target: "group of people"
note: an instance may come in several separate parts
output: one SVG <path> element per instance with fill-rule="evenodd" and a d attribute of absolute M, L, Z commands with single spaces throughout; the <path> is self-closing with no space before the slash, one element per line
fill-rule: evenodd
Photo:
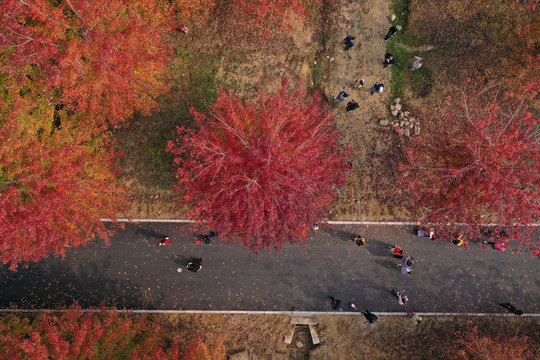
<path fill-rule="evenodd" d="M 347 51 L 356 45 L 355 37 L 349 34 L 343 41 L 345 46 L 344 50 Z M 386 52 L 383 63 L 385 69 L 389 65 L 396 64 L 396 59 L 394 55 Z M 396 25 L 389 28 L 388 34 L 384 37 L 385 42 L 392 38 L 396 33 L 402 29 L 400 25 Z M 334 98 L 335 103 L 340 103 L 348 99 L 349 95 L 344 86 L 343 90 Z M 413 63 L 409 68 L 409 70 L 414 71 L 420 68 L 423 63 L 423 59 L 415 55 L 415 59 Z M 384 91 L 384 84 L 376 82 L 370 90 L 370 94 L 381 93 Z M 348 111 L 352 111 L 360 107 L 356 101 L 351 100 L 347 103 L 346 110 Z M 359 80 L 355 81 L 355 88 L 363 87 L 364 83 L 364 78 Z"/>
<path fill-rule="evenodd" d="M 404 250 L 399 245 L 395 244 L 388 249 L 394 254 L 394 257 L 402 259 L 402 263 L 397 266 L 401 268 L 401 273 L 407 276 L 410 276 L 414 262 L 412 257 L 404 254 Z M 402 292 L 398 292 L 392 289 L 392 293 L 400 305 L 405 305 L 409 300 L 407 295 Z M 342 301 L 343 300 L 330 296 L 332 310 L 341 311 Z M 362 311 L 367 321 L 371 324 L 377 321 L 377 316 L 368 310 Z M 418 315 L 410 311 L 406 314 L 413 322 L 415 324 L 421 324 L 422 318 Z M 351 240 L 358 246 L 363 247 L 366 243 L 366 239 L 362 236 L 358 235 Z M 353 303 L 349 301 L 349 305 L 355 312 L 359 308 Z M 435 237 L 435 232 L 431 231 L 430 237 Z"/>

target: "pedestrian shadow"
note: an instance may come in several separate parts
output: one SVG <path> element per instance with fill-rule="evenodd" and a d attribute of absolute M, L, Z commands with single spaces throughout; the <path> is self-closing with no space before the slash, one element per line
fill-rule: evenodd
<path fill-rule="evenodd" d="M 374 256 L 385 257 L 392 257 L 392 254 L 389 249 L 389 245 L 380 241 L 367 238 L 366 243 L 365 249 L 372 255 Z"/>
<path fill-rule="evenodd" d="M 389 259 L 388 260 L 384 259 L 377 259 L 379 260 L 375 260 L 375 263 L 379 265 L 384 267 L 398 270 L 397 265 L 400 263 L 398 258 L 393 261 Z"/>
<path fill-rule="evenodd" d="M 348 232 L 339 230 L 336 230 L 330 227 L 328 228 L 322 228 L 318 231 L 321 231 L 329 235 L 330 237 L 339 239 L 343 241 L 352 241 L 358 234 Z"/>
<path fill-rule="evenodd" d="M 189 262 L 191 261 L 192 257 L 188 257 L 181 255 L 174 255 L 173 258 L 175 263 L 183 267 L 186 267 Z"/>
<path fill-rule="evenodd" d="M 162 234 L 155 232 L 156 231 L 140 228 L 138 228 L 136 232 L 136 235 L 141 235 L 147 239 L 147 240 L 162 239 L 166 237 L 167 235 Z"/>

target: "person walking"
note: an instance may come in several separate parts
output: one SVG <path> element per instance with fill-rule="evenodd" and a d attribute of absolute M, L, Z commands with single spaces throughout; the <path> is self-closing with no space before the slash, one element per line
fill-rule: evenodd
<path fill-rule="evenodd" d="M 393 245 L 390 247 L 390 251 L 394 254 L 394 257 L 398 258 L 402 258 L 403 256 L 404 250 L 398 245 Z"/>
<path fill-rule="evenodd" d="M 392 37 L 399 31 L 403 28 L 399 25 L 391 26 L 384 40 L 386 42 Z"/>
<path fill-rule="evenodd" d="M 336 103 L 340 103 L 347 99 L 349 96 L 349 94 L 345 91 L 345 87 L 343 87 L 343 91 L 340 92 L 334 99 L 334 100 Z"/>
<path fill-rule="evenodd" d="M 345 44 L 345 50 L 349 50 L 351 48 L 355 45 L 355 37 L 349 35 L 344 39 L 343 43 Z"/>
<path fill-rule="evenodd" d="M 370 311 L 366 309 L 366 310 L 362 312 L 366 319 L 369 323 L 370 324 L 372 324 L 376 322 L 378 318 L 375 314 L 371 313 Z"/>
<path fill-rule="evenodd" d="M 375 83 L 371 89 L 370 90 L 372 96 L 374 92 L 381 93 L 382 93 L 384 89 L 384 84 Z"/>
<path fill-rule="evenodd" d="M 423 59 L 417 56 L 415 56 L 415 60 L 411 66 L 410 69 L 412 71 L 414 71 L 418 69 L 422 66 L 423 62 Z"/>
<path fill-rule="evenodd" d="M 453 244 L 457 246 L 462 246 L 464 243 L 465 238 L 464 234 L 460 234 L 453 240 Z"/>
<path fill-rule="evenodd" d="M 404 256 L 402 259 L 402 263 L 397 265 L 397 266 L 401 268 L 401 272 L 403 275 L 410 276 L 412 271 L 412 267 L 414 263 L 413 260 L 413 258 L 408 256 Z"/>
<path fill-rule="evenodd" d="M 412 321 L 414 325 L 420 324 L 422 321 L 422 317 L 421 317 L 413 312 L 414 311 L 409 311 L 408 310 L 407 315 Z"/>
<path fill-rule="evenodd" d="M 352 111 L 359 108 L 359 104 L 356 101 L 352 100 L 348 102 L 346 108 L 347 112 L 350 111 Z"/>
<path fill-rule="evenodd" d="M 365 238 L 361 237 L 362 236 L 358 236 L 353 239 L 353 240 L 356 244 L 356 245 L 360 247 L 361 246 L 365 245 L 366 241 Z"/>
<path fill-rule="evenodd" d="M 383 64 L 385 69 L 388 65 L 392 65 L 396 63 L 396 61 L 394 55 L 390 53 L 386 53 L 385 56 L 385 57 Z"/>
<path fill-rule="evenodd" d="M 403 305 L 408 302 L 408 298 L 407 295 L 400 293 L 402 292 L 397 292 L 393 290 L 393 294 L 397 299 L 399 304 L 402 305 Z"/>
<path fill-rule="evenodd" d="M 202 259 L 200 258 L 191 258 L 186 267 L 186 269 L 195 273 L 201 270 L 202 268 Z"/>
<path fill-rule="evenodd" d="M 170 245 L 170 243 L 171 241 L 169 236 L 165 236 L 163 239 L 158 242 L 157 247 L 165 246 L 166 245 Z"/>
<path fill-rule="evenodd" d="M 332 296 L 330 296 L 328 297 L 332 300 L 331 301 L 332 310 L 341 310 L 341 306 L 342 302 L 340 299 L 337 299 Z"/>
<path fill-rule="evenodd" d="M 498 243 L 490 241 L 483 241 L 484 244 L 490 244 L 493 249 L 500 251 L 505 251 L 509 248 L 505 243 L 501 242 Z"/>

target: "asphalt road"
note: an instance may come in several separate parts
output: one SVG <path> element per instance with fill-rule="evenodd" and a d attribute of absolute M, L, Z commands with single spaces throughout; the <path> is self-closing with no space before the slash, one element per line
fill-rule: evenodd
<path fill-rule="evenodd" d="M 510 250 L 501 252 L 473 244 L 470 250 L 412 235 L 412 226 L 366 225 L 336 225 L 321 228 L 302 248 L 297 245 L 285 246 L 282 251 L 256 254 L 243 250 L 241 245 L 215 242 L 208 244 L 194 242 L 197 235 L 189 231 L 191 226 L 165 223 L 130 223 L 114 237 L 109 246 L 97 241 L 85 247 L 68 249 L 66 260 L 52 258 L 20 266 L 18 272 L 10 272 L 7 266 L 0 267 L 0 308 L 52 308 L 69 305 L 77 301 L 84 307 L 104 305 L 130 309 L 238 310 L 324 311 L 331 310 L 329 295 L 342 299 L 345 310 L 350 300 L 360 308 L 378 312 L 413 310 L 419 312 L 470 312 L 503 313 L 507 311 L 497 304 L 509 301 L 527 313 L 540 313 L 540 282 L 539 278 L 540 262 L 528 253 L 515 254 Z M 400 262 L 386 248 L 396 242 L 417 261 L 412 277 L 404 276 L 396 265 Z M 190 257 L 201 257 L 203 269 L 197 273 L 186 271 L 185 266 Z M 149 237 L 149 232 L 171 236 L 172 245 L 156 247 L 158 240 Z M 392 289 L 405 292 L 411 301 L 405 306 L 400 306 L 391 294 Z M 358 247 L 351 241 L 359 233 L 367 239 L 366 246 Z"/>

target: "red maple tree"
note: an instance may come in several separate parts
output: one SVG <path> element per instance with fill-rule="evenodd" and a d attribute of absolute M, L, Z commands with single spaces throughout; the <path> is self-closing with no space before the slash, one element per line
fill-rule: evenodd
<path fill-rule="evenodd" d="M 479 91 L 466 87 L 458 92 L 458 99 L 448 99 L 448 103 L 432 110 L 423 117 L 424 134 L 411 142 L 407 151 L 409 163 L 402 166 L 403 177 L 411 191 L 414 209 L 422 215 L 419 220 L 424 223 L 447 224 L 441 227 L 449 233 L 465 232 L 466 239 L 472 239 L 479 235 L 486 224 L 493 223 L 492 229 L 498 243 L 521 237 L 522 243 L 529 243 L 535 228 L 530 225 L 538 222 L 540 215 L 540 165 L 538 120 L 527 110 L 525 100 L 502 99 L 498 95 L 503 92 L 496 86 Z M 540 255 L 537 248 L 533 247 L 533 254 Z M 532 245 L 538 245 L 537 238 Z"/>
<path fill-rule="evenodd" d="M 223 238 L 233 242 L 242 242 L 245 247 L 255 251 L 274 248 L 280 249 L 285 242 L 304 242 L 312 225 L 321 221 L 331 208 L 336 198 L 336 186 L 345 184 L 346 161 L 336 142 L 340 134 L 333 126 L 333 119 L 317 94 L 309 96 L 302 90 L 289 91 L 286 78 L 279 93 L 261 93 L 258 100 L 252 104 L 244 104 L 238 99 L 223 91 L 208 115 L 194 112 L 196 130 L 178 128 L 179 139 L 169 142 L 168 149 L 176 155 L 176 163 L 180 165 L 177 174 L 179 185 L 177 189 L 185 195 L 185 201 L 191 205 L 190 217 L 202 221 L 209 227 L 216 230 Z"/>
<path fill-rule="evenodd" d="M 124 189 L 117 184 L 115 160 L 117 156 L 111 149 L 109 136 L 93 137 L 66 123 L 61 129 L 54 127 L 54 107 L 45 100 L 29 99 L 13 96 L 8 102 L 0 102 L 2 121 L 0 128 L 0 262 L 9 263 L 14 270 L 19 262 L 31 260 L 35 261 L 50 254 L 65 256 L 65 246 L 77 246 L 86 243 L 97 235 L 107 241 L 113 229 L 107 229 L 99 219 L 103 217 L 113 218 L 127 206 L 127 199 Z"/>
<path fill-rule="evenodd" d="M 456 341 L 455 346 L 449 348 L 448 354 L 450 359 L 459 360 L 526 360 L 538 358 L 539 353 L 538 347 L 531 338 L 518 334 L 514 336 L 508 336 L 503 333 L 495 334 L 483 334 L 470 320 L 468 323 L 469 330 L 465 331 L 459 331 L 455 333 Z"/>
<path fill-rule="evenodd" d="M 118 125 L 137 111 L 147 113 L 156 106 L 155 98 L 167 89 L 161 78 L 168 62 L 170 48 L 163 40 L 163 34 L 167 29 L 163 14 L 155 1 L 135 0 L 111 0 L 103 2 L 84 0 L 64 0 L 58 1 L 36 0 L 31 1 L 5 0 L 0 3 L 0 48 L 8 56 L 0 65 L 0 71 L 17 78 L 21 84 L 28 83 L 39 84 L 46 89 L 55 90 L 47 93 L 53 103 L 87 115 L 80 122 L 84 124 L 90 122 L 99 129 L 106 124 Z"/>
<path fill-rule="evenodd" d="M 0 357 L 4 359 L 88 359 L 178 359 L 193 360 L 197 359 L 220 360 L 225 359 L 225 350 L 220 340 L 215 345 L 207 344 L 199 337 L 181 352 L 176 340 L 165 328 L 163 318 L 159 316 L 150 317 L 131 314 L 120 314 L 116 309 L 108 310 L 103 307 L 98 313 L 92 310 L 85 312 L 77 305 L 61 313 L 44 312 L 32 320 L 18 315 L 9 315 L 0 319 Z"/>

